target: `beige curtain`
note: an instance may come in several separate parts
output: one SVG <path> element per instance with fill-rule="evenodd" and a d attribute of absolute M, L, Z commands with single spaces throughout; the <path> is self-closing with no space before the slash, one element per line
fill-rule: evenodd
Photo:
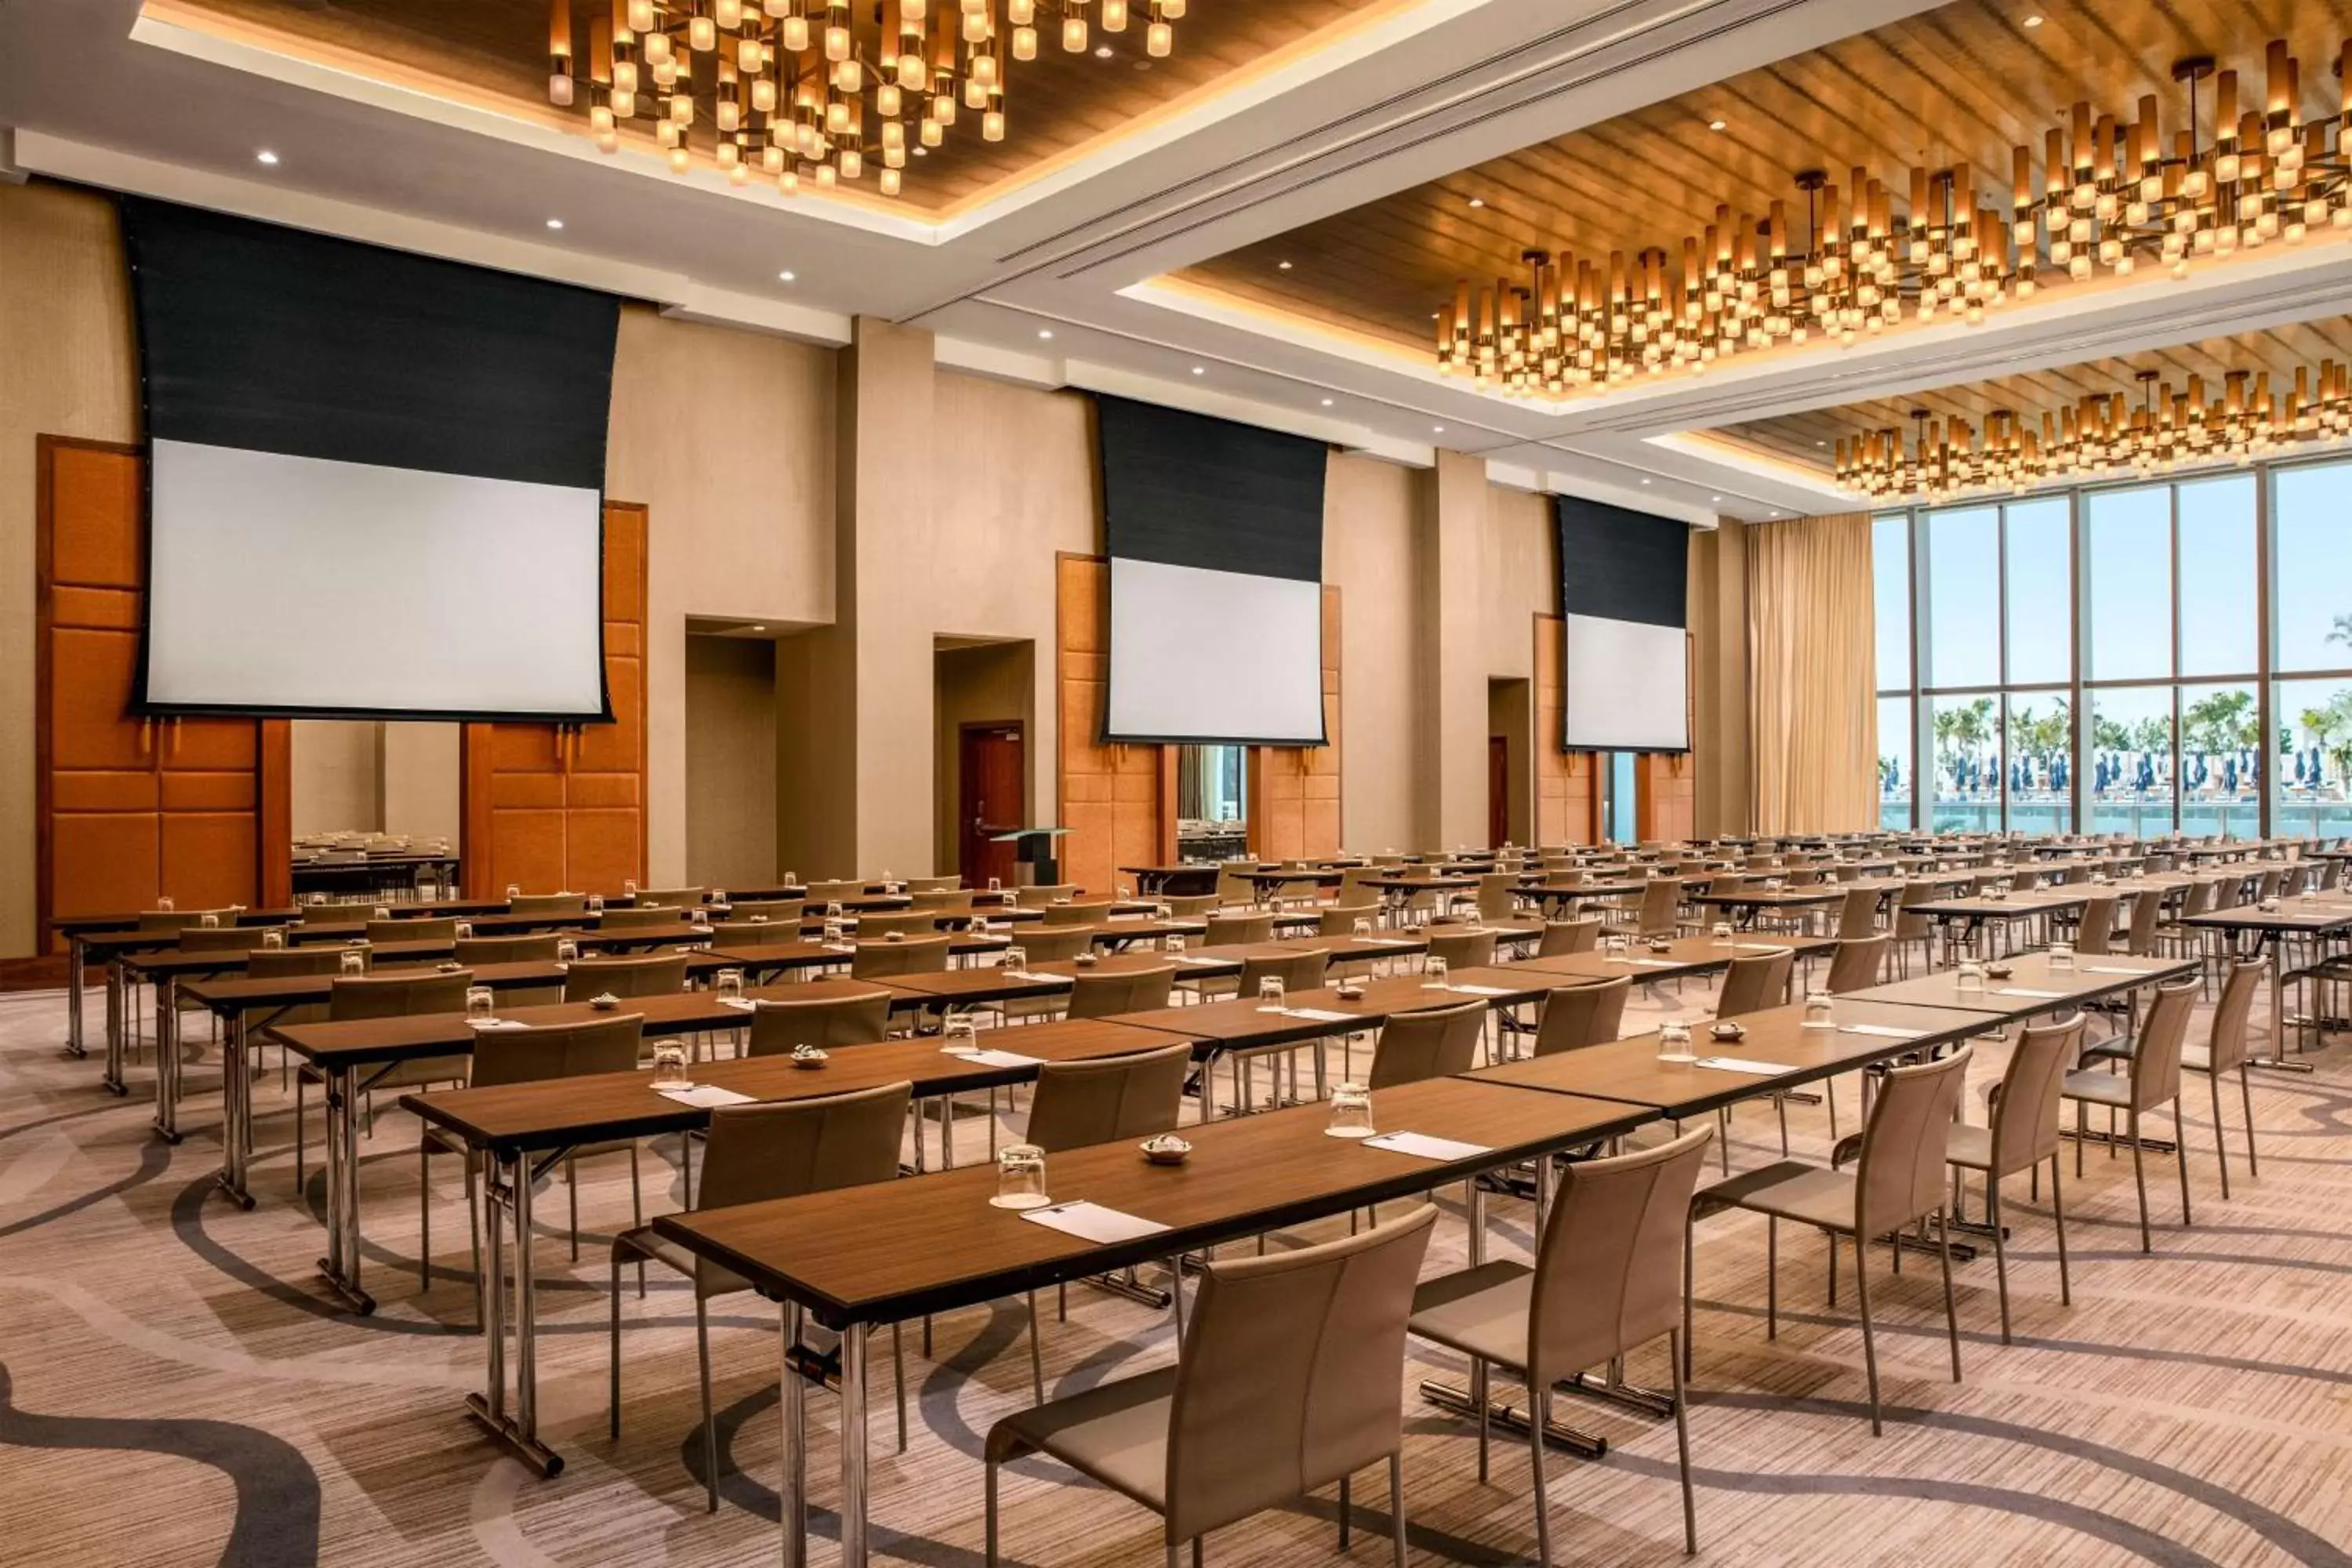
<path fill-rule="evenodd" d="M 1858 512 L 1761 524 L 1748 530 L 1748 561 L 1756 830 L 1760 834 L 1858 831 L 1875 826 L 1878 794 L 1871 519 Z"/>

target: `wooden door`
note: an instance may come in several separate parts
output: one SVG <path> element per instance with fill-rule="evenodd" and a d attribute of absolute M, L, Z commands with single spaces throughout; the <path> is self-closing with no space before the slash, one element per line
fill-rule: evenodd
<path fill-rule="evenodd" d="M 1510 772 L 1508 737 L 1492 734 L 1489 741 L 1488 767 L 1489 805 L 1486 847 L 1496 848 L 1511 840 L 1509 822 L 1509 792 Z"/>
<path fill-rule="evenodd" d="M 961 727 L 959 747 L 959 871 L 968 888 L 984 888 L 992 877 L 1011 887 L 1014 879 L 1015 844 L 993 841 L 992 836 L 1025 826 L 1025 737 L 1020 724 L 966 724 Z"/>
<path fill-rule="evenodd" d="M 282 759 L 283 723 L 230 719 L 143 719 L 133 712 L 144 584 L 144 463 L 137 447 L 41 437 L 37 451 L 37 810 L 39 856 L 37 909 L 44 951 L 50 949 L 48 923 L 60 917 L 150 908 L 165 894 L 188 908 L 284 899 L 283 878 L 264 876 L 265 863 L 282 866 L 289 846 L 265 847 L 263 801 L 283 792 L 264 778 L 270 758 Z"/>
<path fill-rule="evenodd" d="M 604 515 L 604 639 L 613 722 L 585 725 L 477 723 L 466 725 L 462 740 L 466 889 L 469 897 L 497 897 L 510 884 L 530 892 L 570 891 L 619 894 L 624 882 L 646 878 L 645 777 L 646 768 L 645 585 L 647 515 L 644 506 L 609 502 Z"/>

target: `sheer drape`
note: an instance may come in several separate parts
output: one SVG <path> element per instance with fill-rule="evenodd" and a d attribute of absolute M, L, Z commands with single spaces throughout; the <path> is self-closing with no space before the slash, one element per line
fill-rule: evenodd
<path fill-rule="evenodd" d="M 1748 560 L 1756 829 L 1763 834 L 1863 830 L 1874 826 L 1877 812 L 1874 605 L 1871 519 L 1860 512 L 1762 524 L 1748 530 Z"/>

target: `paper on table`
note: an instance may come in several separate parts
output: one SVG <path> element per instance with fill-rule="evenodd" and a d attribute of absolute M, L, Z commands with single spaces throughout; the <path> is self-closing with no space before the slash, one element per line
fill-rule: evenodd
<path fill-rule="evenodd" d="M 1446 984 L 1443 989 L 1460 994 L 1487 996 L 1507 995 L 1511 988 L 1476 984 Z"/>
<path fill-rule="evenodd" d="M 854 953 L 856 950 L 855 944 L 850 942 L 829 942 L 822 944 L 823 950 L 829 952 L 845 953 Z"/>
<path fill-rule="evenodd" d="M 1738 948 L 1745 950 L 1778 952 L 1784 950 L 1788 944 L 1776 942 L 1743 942 L 1733 944 Z"/>
<path fill-rule="evenodd" d="M 1891 1026 L 1864 1024 L 1839 1026 L 1841 1032 L 1898 1039 L 1917 1038 L 1921 1031 Z"/>
<path fill-rule="evenodd" d="M 1078 1200 L 1021 1212 L 1021 1218 L 1088 1241 L 1106 1244 L 1129 1240 L 1167 1231 L 1170 1226 L 1084 1200 Z"/>
<path fill-rule="evenodd" d="M 1174 956 L 1175 962 L 1196 965 L 1213 965 L 1231 962 L 1213 957 L 1195 954 L 1179 954 Z"/>
<path fill-rule="evenodd" d="M 1286 1007 L 1279 1010 L 1286 1016 L 1311 1021 L 1338 1022 L 1356 1022 L 1356 1016 L 1348 1013 L 1309 1008 L 1297 1008 Z"/>
<path fill-rule="evenodd" d="M 1377 1148 L 1441 1163 L 1449 1163 L 1470 1159 L 1490 1152 L 1488 1146 L 1407 1131 L 1395 1131 L 1362 1140 L 1365 1147 Z"/>
<path fill-rule="evenodd" d="M 713 1109 L 751 1102 L 755 1097 L 714 1085 L 700 1084 L 683 1089 L 656 1089 L 655 1092 L 681 1104 L 700 1109 Z"/>
<path fill-rule="evenodd" d="M 1610 957 L 1607 962 L 1650 967 L 1670 967 L 1676 966 L 1676 961 L 1669 959 L 1633 957 Z"/>
<path fill-rule="evenodd" d="M 734 997 L 732 998 L 720 998 L 720 1005 L 742 1011 L 755 1011 L 757 1003 L 751 998 Z"/>
<path fill-rule="evenodd" d="M 1394 937 L 1370 936 L 1365 936 L 1353 939 L 1364 944 L 1385 946 L 1413 946 L 1412 939 Z"/>
<path fill-rule="evenodd" d="M 2000 987 L 1996 994 L 2001 994 L 2041 999 L 2063 999 L 2070 994 L 2067 991 L 2018 987 Z"/>
<path fill-rule="evenodd" d="M 469 1026 L 478 1031 L 492 1030 L 521 1029 L 530 1026 L 521 1021 L 495 1018 L 474 1018 L 467 1020 Z"/>
<path fill-rule="evenodd" d="M 2111 964 L 2105 965 L 2086 964 L 2079 966 L 2082 973 L 2109 974 L 2138 975 L 2147 973 L 2135 967 Z"/>
<path fill-rule="evenodd" d="M 1720 1070 L 1760 1076 L 1774 1076 L 1798 1070 L 1788 1065 L 1741 1058 L 1714 1056 L 1697 1058 L 1694 1065 Z"/>
<path fill-rule="evenodd" d="M 966 1059 L 990 1066 L 1004 1068 L 1021 1067 L 1039 1064 L 1041 1058 L 1009 1051 L 992 1049 L 982 1049 L 976 1051 L 955 1053 Z"/>

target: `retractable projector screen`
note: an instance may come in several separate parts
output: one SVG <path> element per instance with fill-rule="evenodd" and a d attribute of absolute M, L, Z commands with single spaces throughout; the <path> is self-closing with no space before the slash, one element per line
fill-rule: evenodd
<path fill-rule="evenodd" d="M 144 199 L 124 198 L 122 209 L 136 303 L 149 458 L 148 582 L 139 701 L 147 712 L 590 721 L 610 719 L 602 647 L 603 471 L 617 300 L 599 293 Z"/>
<path fill-rule="evenodd" d="M 1563 750 L 1676 752 L 1688 750 L 1686 601 L 1687 525 L 1669 519 L 1567 496 L 1555 496 L 1554 505 L 1564 625 Z"/>
<path fill-rule="evenodd" d="M 1108 689 L 1105 739 L 1139 743 L 1323 745 L 1321 563 L 1326 447 L 1318 442 L 1215 418 L 1099 395 L 1097 403 L 1110 579 Z"/>

